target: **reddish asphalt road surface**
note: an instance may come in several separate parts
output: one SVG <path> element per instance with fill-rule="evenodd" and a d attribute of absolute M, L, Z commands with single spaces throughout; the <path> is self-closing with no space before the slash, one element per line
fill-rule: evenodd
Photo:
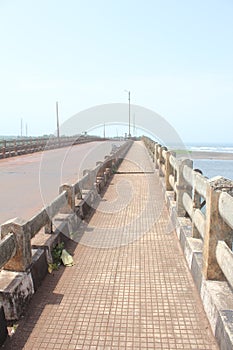
<path fill-rule="evenodd" d="M 59 193 L 59 184 L 66 183 L 72 184 L 82 177 L 82 171 L 85 169 L 91 169 L 96 165 L 96 161 L 103 160 L 105 155 L 109 154 L 111 150 L 113 142 L 109 141 L 104 142 L 93 142 L 70 147 L 26 155 L 0 160 L 0 196 L 1 200 L 0 209 L 0 225 L 8 220 L 16 217 L 20 217 L 26 220 L 34 215 L 45 205 L 49 204 Z"/>

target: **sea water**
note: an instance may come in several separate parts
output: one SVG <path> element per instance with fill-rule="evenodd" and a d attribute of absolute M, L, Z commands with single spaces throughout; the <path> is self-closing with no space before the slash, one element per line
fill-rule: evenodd
<path fill-rule="evenodd" d="M 198 159 L 193 161 L 193 168 L 197 168 L 202 170 L 204 176 L 206 176 L 209 178 L 216 176 L 222 176 L 229 179 L 233 180 L 233 160 L 226 160 L 206 159 Z"/>
<path fill-rule="evenodd" d="M 206 176 L 209 178 L 216 176 L 222 176 L 229 179 L 233 180 L 233 160 L 210 159 L 205 159 L 203 155 L 203 159 L 195 159 L 193 165 L 194 168 L 197 168 L 202 170 L 204 176 Z M 207 152 L 216 152 L 233 153 L 233 144 L 227 143 L 229 144 L 187 144 L 186 146 L 188 150 L 193 151 L 198 151 Z"/>

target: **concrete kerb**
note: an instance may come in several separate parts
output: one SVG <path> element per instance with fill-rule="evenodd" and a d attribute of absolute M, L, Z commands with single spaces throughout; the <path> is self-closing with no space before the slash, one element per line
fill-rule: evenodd
<path fill-rule="evenodd" d="M 192 226 L 190 219 L 182 217 L 178 217 L 174 206 L 173 196 L 171 191 L 165 191 L 165 183 L 163 178 L 160 178 L 160 182 L 165 196 L 165 200 L 169 211 L 173 216 L 172 220 L 173 226 L 178 238 L 189 268 L 198 291 L 202 300 L 203 306 L 209 320 L 213 333 L 216 338 L 221 350 L 228 350 L 233 349 L 233 292 L 227 281 L 211 281 L 205 279 L 202 273 L 202 262 L 203 264 L 202 249 L 203 243 L 201 239 L 191 238 Z"/>

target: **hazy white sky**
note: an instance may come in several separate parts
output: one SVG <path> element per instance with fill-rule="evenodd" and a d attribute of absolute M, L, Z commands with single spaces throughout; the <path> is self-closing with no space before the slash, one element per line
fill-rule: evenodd
<path fill-rule="evenodd" d="M 0 135 L 20 135 L 20 118 L 28 125 L 28 134 L 37 135 L 54 132 L 56 127 L 55 102 L 59 101 L 61 123 L 82 110 L 98 105 L 112 103 L 127 103 L 127 93 L 123 90 L 130 89 L 132 103 L 148 108 L 160 114 L 175 128 L 185 142 L 192 141 L 232 142 L 233 118 L 233 0 L 133 0 L 85 0 L 39 0 L 0 0 L 0 41 L 1 45 L 0 62 Z"/>

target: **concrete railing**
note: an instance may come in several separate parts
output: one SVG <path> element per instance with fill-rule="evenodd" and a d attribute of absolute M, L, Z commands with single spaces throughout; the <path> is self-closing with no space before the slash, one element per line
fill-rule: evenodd
<path fill-rule="evenodd" d="M 98 137 L 90 136 L 85 136 L 87 137 L 82 136 L 66 137 L 63 136 L 58 139 L 57 137 L 52 137 L 40 138 L 42 137 L 34 138 L 26 138 L 24 139 L 20 138 L 13 140 L 0 140 L 0 159 L 6 158 L 19 155 L 32 153 L 40 151 L 49 150 L 57 148 L 65 147 L 78 144 L 95 141 L 104 140 Z"/>
<path fill-rule="evenodd" d="M 233 267 L 233 254 L 231 250 L 233 241 L 233 197 L 226 192 L 233 192 L 233 182 L 222 177 L 209 179 L 200 174 L 198 170 L 193 168 L 193 163 L 191 159 L 176 158 L 175 153 L 167 150 L 165 147 L 145 137 L 144 141 L 152 156 L 156 167 L 159 171 L 160 176 L 164 178 L 164 182 L 166 191 L 174 191 L 174 197 L 176 209 L 178 217 L 189 217 L 192 224 L 192 238 L 201 238 L 203 242 L 203 273 L 205 278 L 213 280 L 220 280 L 224 279 L 224 272 L 226 269 L 223 263 L 224 259 L 220 258 L 222 252 L 224 256 L 228 255 Z M 231 277 L 228 281 L 233 288 L 233 278 Z M 205 203 L 205 212 L 202 208 Z M 227 272 L 226 278 L 228 279 Z"/>
<path fill-rule="evenodd" d="M 132 144 L 132 141 L 127 141 L 104 159 L 104 162 L 97 162 L 96 167 L 91 170 L 85 170 L 82 178 L 73 184 L 62 184 L 59 189 L 60 194 L 48 205 L 27 221 L 18 218 L 8 221 L 1 225 L 0 256 L 0 347 L 7 335 L 6 324 L 6 320 L 11 323 L 20 318 L 25 306 L 35 292 L 48 271 L 48 264 L 52 262 L 51 250 L 62 239 L 72 238 L 74 232 L 79 232 L 79 226 L 84 218 L 93 210 L 98 202 L 100 193 L 107 183 L 109 178 L 116 170 L 125 156 Z"/>
<path fill-rule="evenodd" d="M 131 145 L 131 141 L 126 142 L 113 153 L 109 156 L 106 156 L 104 162 L 97 162 L 97 166 L 93 169 L 84 171 L 84 176 L 73 185 L 64 184 L 59 188 L 60 194 L 45 208 L 44 208 L 27 222 L 18 218 L 8 221 L 1 225 L 0 256 L 0 268 L 4 267 L 5 270 L 18 271 L 25 272 L 30 265 L 31 261 L 31 240 L 43 227 L 46 233 L 53 233 L 53 225 L 52 220 L 59 212 L 68 213 L 78 211 L 81 207 L 75 208 L 76 197 L 80 200 L 87 195 L 88 192 L 95 192 L 97 195 L 105 185 L 109 177 L 116 167 L 117 168 Z"/>
<path fill-rule="evenodd" d="M 233 240 L 233 182 L 220 176 L 209 179 L 203 176 L 199 169 L 193 169 L 193 162 L 190 158 L 177 157 L 175 153 L 146 137 L 142 138 L 154 162 L 164 191 L 165 197 L 171 216 L 173 227 L 177 234 L 186 259 L 201 297 L 214 334 L 216 337 L 221 349 L 233 349 L 233 324 L 232 320 L 233 310 L 233 254 L 232 250 Z"/>
<path fill-rule="evenodd" d="M 4 267 L 5 270 L 24 272 L 29 268 L 32 261 L 31 239 L 44 227 L 45 233 L 53 233 L 52 220 L 59 211 L 66 205 L 68 197 L 68 193 L 64 190 L 52 203 L 38 213 L 29 220 L 27 222 L 21 219 L 17 218 L 8 221 L 1 225 L 0 257 L 0 268 Z"/>

